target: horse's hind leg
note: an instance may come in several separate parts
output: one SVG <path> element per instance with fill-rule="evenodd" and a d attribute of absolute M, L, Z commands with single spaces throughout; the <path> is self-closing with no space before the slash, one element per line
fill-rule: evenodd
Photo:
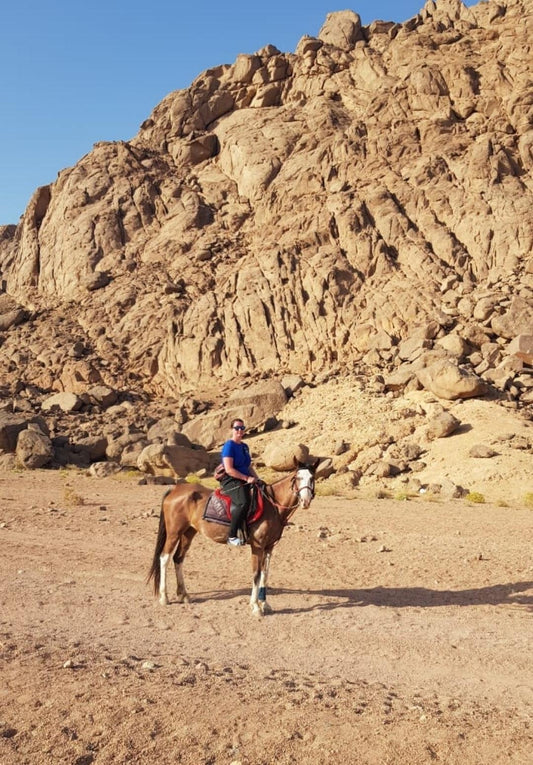
<path fill-rule="evenodd" d="M 168 600 L 166 584 L 167 569 L 170 559 L 174 554 L 178 547 L 180 539 L 178 534 L 173 534 L 172 536 L 168 536 L 166 540 L 162 551 L 159 557 L 160 572 L 159 589 L 159 603 L 162 605 L 168 605 Z"/>
<path fill-rule="evenodd" d="M 185 586 L 183 572 L 183 565 L 186 554 L 196 533 L 194 528 L 190 527 L 181 535 L 178 545 L 173 554 L 173 558 L 175 569 L 177 585 L 177 601 L 180 603 L 189 603 L 190 599 Z"/>

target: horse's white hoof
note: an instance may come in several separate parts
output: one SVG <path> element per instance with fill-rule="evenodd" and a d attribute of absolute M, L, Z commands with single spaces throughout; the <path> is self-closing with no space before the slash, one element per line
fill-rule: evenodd
<path fill-rule="evenodd" d="M 188 594 L 183 594 L 179 593 L 177 596 L 177 602 L 180 603 L 185 603 L 187 604 L 191 602 L 191 600 Z"/>
<path fill-rule="evenodd" d="M 258 618 L 262 618 L 263 617 L 263 613 L 260 607 L 256 604 L 252 604 L 252 615 Z"/>
<path fill-rule="evenodd" d="M 167 596 L 161 596 L 159 599 L 159 604 L 163 606 L 165 606 L 169 605 L 169 602 Z"/>

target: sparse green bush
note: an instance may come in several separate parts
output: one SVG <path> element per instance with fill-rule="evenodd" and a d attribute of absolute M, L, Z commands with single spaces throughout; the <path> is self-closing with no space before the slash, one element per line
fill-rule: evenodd
<path fill-rule="evenodd" d="M 533 509 L 533 492 L 529 492 L 525 494 L 524 499 L 524 503 L 527 508 L 532 509 Z"/>
<path fill-rule="evenodd" d="M 475 503 L 483 504 L 485 503 L 485 499 L 484 495 L 478 492 L 469 492 L 465 497 L 466 500 L 470 502 Z"/>
<path fill-rule="evenodd" d="M 330 484 L 328 481 L 318 481 L 315 486 L 315 493 L 317 497 L 337 496 L 338 492 L 332 481 Z"/>
<path fill-rule="evenodd" d="M 73 489 L 69 486 L 65 486 L 63 493 L 63 497 L 65 504 L 72 507 L 84 505 L 84 498 L 80 495 Z"/>
<path fill-rule="evenodd" d="M 411 499 L 413 497 L 407 492 L 398 492 L 394 497 L 395 500 L 400 501 L 407 501 Z"/>

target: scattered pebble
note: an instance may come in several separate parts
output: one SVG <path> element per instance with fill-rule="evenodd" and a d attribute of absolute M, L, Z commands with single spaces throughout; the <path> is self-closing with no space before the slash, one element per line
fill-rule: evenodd
<path fill-rule="evenodd" d="M 142 669 L 149 670 L 153 670 L 157 668 L 157 666 L 154 662 L 150 661 L 144 661 L 141 666 Z"/>

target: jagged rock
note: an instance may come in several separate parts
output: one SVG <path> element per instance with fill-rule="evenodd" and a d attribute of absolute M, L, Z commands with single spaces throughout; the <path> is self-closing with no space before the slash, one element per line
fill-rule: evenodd
<path fill-rule="evenodd" d="M 300 390 L 304 387 L 305 383 L 303 379 L 298 375 L 286 375 L 281 379 L 281 384 L 284 389 L 286 394 L 289 398 L 293 396 Z"/>
<path fill-rule="evenodd" d="M 228 399 L 225 407 L 214 412 L 207 413 L 189 421 L 183 425 L 182 431 L 189 439 L 193 443 L 202 445 L 205 449 L 212 449 L 221 444 L 230 436 L 231 421 L 236 418 L 240 418 L 244 420 L 249 430 L 264 424 L 271 416 L 279 414 L 287 402 L 287 395 L 282 385 L 277 381 L 259 383 L 242 390 L 236 390 Z"/>
<path fill-rule="evenodd" d="M 492 318 L 491 325 L 492 330 L 502 337 L 510 339 L 522 334 L 529 335 L 533 326 L 533 302 L 519 297 L 514 297 L 508 310 L 505 314 Z"/>
<path fill-rule="evenodd" d="M 389 374 L 386 375 L 384 381 L 384 386 L 385 390 L 400 390 L 406 387 L 410 381 L 416 378 L 416 370 L 412 364 L 403 364 L 402 365 Z"/>
<path fill-rule="evenodd" d="M 0 411 L 0 451 L 9 452 L 15 452 L 19 434 L 26 429 L 32 424 L 36 425 L 39 430 L 46 435 L 49 435 L 48 427 L 44 419 L 40 416 L 31 416 L 16 414 L 12 414 Z"/>
<path fill-rule="evenodd" d="M 97 405 L 104 409 L 106 409 L 117 402 L 117 392 L 106 386 L 102 385 L 90 386 L 81 398 L 86 402 Z"/>
<path fill-rule="evenodd" d="M 50 438 L 39 430 L 33 429 L 27 429 L 22 431 L 18 435 L 16 449 L 16 457 L 19 464 L 28 469 L 35 469 L 43 467 L 52 461 L 54 450 Z"/>
<path fill-rule="evenodd" d="M 23 322 L 27 317 L 27 312 L 23 309 L 17 308 L 12 310 L 5 313 L 0 313 L 0 331 L 3 332 L 8 330 L 12 327 L 14 327 Z"/>
<path fill-rule="evenodd" d="M 421 356 L 424 351 L 432 347 L 432 341 L 425 338 L 415 337 L 410 337 L 400 343 L 398 347 L 398 357 L 404 361 L 412 362 Z"/>
<path fill-rule="evenodd" d="M 352 50 L 357 42 L 365 40 L 362 30 L 360 15 L 350 10 L 329 13 L 326 20 L 319 33 L 319 39 L 325 43 L 332 45 L 342 50 L 348 51 Z"/>
<path fill-rule="evenodd" d="M 89 475 L 99 478 L 104 478 L 117 473 L 120 472 L 121 468 L 120 465 L 112 461 L 108 461 L 104 462 L 96 462 L 90 465 L 87 471 Z"/>
<path fill-rule="evenodd" d="M 370 466 L 366 472 L 370 475 L 375 476 L 379 478 L 385 478 L 390 477 L 396 475 L 400 472 L 396 466 L 389 462 L 384 460 L 379 460 L 379 461 Z"/>
<path fill-rule="evenodd" d="M 418 379 L 424 388 L 440 398 L 451 400 L 482 396 L 487 393 L 487 385 L 482 379 L 465 368 L 447 360 L 442 360 L 422 369 L 417 372 Z"/>
<path fill-rule="evenodd" d="M 108 459 L 119 461 L 123 452 L 132 450 L 133 445 L 140 442 L 143 448 L 148 445 L 148 440 L 145 434 L 141 432 L 134 432 L 130 433 L 124 433 L 117 437 L 108 440 L 108 444 L 106 448 L 106 455 Z"/>
<path fill-rule="evenodd" d="M 411 462 L 418 459 L 423 452 L 423 448 L 417 443 L 404 442 L 402 443 L 398 443 L 391 446 L 387 453 L 387 456 L 397 460 L 401 460 L 407 462 Z"/>
<path fill-rule="evenodd" d="M 170 416 L 159 420 L 151 426 L 147 432 L 147 437 L 150 442 L 158 441 L 179 444 L 183 446 L 191 447 L 190 441 L 184 434 L 180 433 L 180 429 L 183 423 Z"/>
<path fill-rule="evenodd" d="M 454 415 L 449 412 L 443 412 L 430 420 L 426 429 L 426 437 L 430 440 L 447 437 L 456 431 L 460 426 L 460 421 Z"/>
<path fill-rule="evenodd" d="M 463 497 L 467 492 L 467 490 L 456 484 L 451 480 L 447 478 L 442 478 L 439 483 L 433 483 L 427 486 L 427 491 L 431 494 L 437 494 L 450 499 L 459 498 Z"/>
<path fill-rule="evenodd" d="M 332 458 L 326 458 L 319 461 L 315 471 L 315 479 L 326 479 L 330 477 L 335 471 L 333 464 Z M 308 461 L 310 456 L 307 456 L 302 462 Z"/>
<path fill-rule="evenodd" d="M 6 453 L 0 452 L 0 470 L 7 471 L 13 470 L 17 468 L 17 463 L 15 455 L 12 453 Z"/>
<path fill-rule="evenodd" d="M 435 341 L 435 345 L 443 348 L 452 355 L 461 360 L 469 351 L 469 346 L 465 339 L 455 333 L 449 333 Z"/>
<path fill-rule="evenodd" d="M 491 447 L 483 444 L 474 444 L 469 451 L 468 456 L 474 458 L 478 458 L 482 459 L 491 458 L 497 455 L 497 451 Z"/>
<path fill-rule="evenodd" d="M 138 460 L 144 449 L 148 447 L 146 440 L 142 439 L 133 443 L 128 444 L 124 449 L 120 455 L 119 464 L 120 462 L 121 467 L 128 468 L 138 468 Z"/>
<path fill-rule="evenodd" d="M 523 334 L 514 338 L 507 348 L 507 352 L 512 355 L 523 361 L 530 366 L 533 366 L 533 335 L 527 335 Z"/>
<path fill-rule="evenodd" d="M 80 437 L 73 445 L 74 448 L 81 451 L 86 452 L 89 462 L 95 462 L 101 460 L 106 457 L 106 451 L 108 444 L 108 438 L 97 436 Z"/>

